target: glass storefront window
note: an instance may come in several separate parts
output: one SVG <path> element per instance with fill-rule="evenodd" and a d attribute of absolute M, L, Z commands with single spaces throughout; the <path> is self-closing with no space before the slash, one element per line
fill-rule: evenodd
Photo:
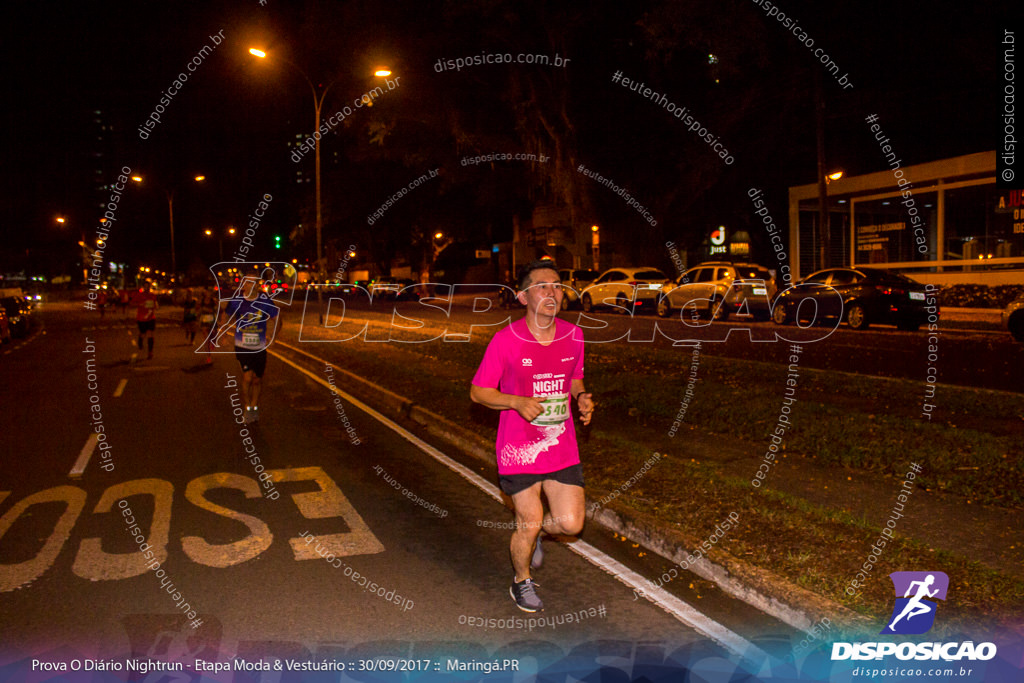
<path fill-rule="evenodd" d="M 993 184 L 961 188 L 946 191 L 946 258 L 955 259 L 983 260 L 987 258 L 1018 257 L 1024 254 L 1024 210 L 1020 191 L 1001 190 Z"/>
<path fill-rule="evenodd" d="M 937 192 L 913 193 L 913 206 L 904 204 L 902 195 L 854 202 L 854 238 L 855 260 L 857 264 L 871 264 L 930 260 L 933 249 L 937 212 Z M 918 247 L 921 243 L 929 248 L 923 253 Z"/>

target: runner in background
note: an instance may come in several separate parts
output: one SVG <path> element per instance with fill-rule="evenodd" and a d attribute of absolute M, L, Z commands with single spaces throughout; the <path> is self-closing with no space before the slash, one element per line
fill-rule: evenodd
<path fill-rule="evenodd" d="M 127 317 L 127 310 L 130 299 L 130 295 L 126 286 L 123 286 L 119 293 L 118 302 L 120 306 L 123 319 Z"/>
<path fill-rule="evenodd" d="M 264 290 L 265 284 L 273 281 L 273 270 L 268 268 L 261 277 L 245 276 L 233 296 L 227 303 L 225 313 L 228 317 L 227 326 L 233 325 L 235 330 L 234 337 L 235 354 L 242 371 L 242 392 L 245 403 L 245 420 L 246 424 L 258 421 L 262 379 L 267 364 L 268 325 L 279 313 L 278 307 Z M 218 324 L 217 340 L 225 330 L 224 325 Z"/>
<path fill-rule="evenodd" d="M 185 290 L 183 306 L 183 325 L 185 333 L 186 342 L 193 345 L 198 326 L 197 323 L 198 309 L 199 303 L 191 288 Z"/>
<path fill-rule="evenodd" d="M 156 295 L 151 292 L 152 284 L 146 281 L 139 290 L 134 293 L 132 302 L 136 307 L 136 317 L 139 330 L 138 347 L 141 353 L 144 337 L 147 341 L 148 349 L 147 359 L 153 359 L 154 340 L 153 335 L 156 323 L 156 312 L 159 306 Z"/>
<path fill-rule="evenodd" d="M 198 298 L 198 316 L 204 341 L 201 348 L 206 354 L 206 364 L 213 364 L 212 347 L 212 332 L 216 318 L 218 303 L 212 292 L 205 287 Z M 199 352 L 199 348 L 195 351 Z"/>

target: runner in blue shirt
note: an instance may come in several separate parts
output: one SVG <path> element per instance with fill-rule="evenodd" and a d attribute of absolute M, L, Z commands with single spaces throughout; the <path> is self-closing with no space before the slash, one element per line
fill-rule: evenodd
<path fill-rule="evenodd" d="M 268 339 L 268 324 L 278 316 L 279 308 L 263 290 L 261 280 L 254 277 L 245 277 L 224 310 L 228 317 L 228 324 L 233 324 L 235 328 L 234 341 L 235 353 L 242 370 L 242 391 L 245 402 L 245 423 L 258 422 L 258 411 L 262 377 L 266 368 Z"/>

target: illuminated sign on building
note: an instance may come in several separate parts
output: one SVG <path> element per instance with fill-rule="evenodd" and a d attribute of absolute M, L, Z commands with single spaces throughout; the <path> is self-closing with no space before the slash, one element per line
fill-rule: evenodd
<path fill-rule="evenodd" d="M 726 247 L 725 245 L 726 235 L 724 226 L 719 226 L 718 228 L 712 231 L 710 238 L 711 243 L 710 254 L 726 253 Z"/>

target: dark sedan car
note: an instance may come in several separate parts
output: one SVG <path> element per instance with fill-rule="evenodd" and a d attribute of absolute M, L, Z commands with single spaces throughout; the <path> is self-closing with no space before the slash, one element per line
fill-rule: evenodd
<path fill-rule="evenodd" d="M 23 296 L 7 296 L 0 299 L 0 304 L 4 309 L 7 317 L 11 335 L 15 337 L 23 337 L 28 335 L 30 324 L 30 317 L 32 313 L 32 304 Z"/>
<path fill-rule="evenodd" d="M 799 317 L 800 321 L 809 319 L 838 318 L 845 320 L 852 329 L 861 330 L 872 324 L 890 324 L 902 330 L 915 331 L 927 320 L 929 312 L 926 308 L 927 295 L 925 285 L 896 272 L 875 268 L 859 267 L 855 268 L 832 268 L 813 273 L 782 293 L 776 298 L 772 308 L 773 321 L 779 324 L 785 324 Z M 938 305 L 933 303 L 929 308 L 933 313 L 938 314 Z"/>
<path fill-rule="evenodd" d="M 1010 331 L 1015 340 L 1024 343 L 1024 295 L 1009 304 L 1002 313 L 1002 318 L 1003 326 Z"/>

